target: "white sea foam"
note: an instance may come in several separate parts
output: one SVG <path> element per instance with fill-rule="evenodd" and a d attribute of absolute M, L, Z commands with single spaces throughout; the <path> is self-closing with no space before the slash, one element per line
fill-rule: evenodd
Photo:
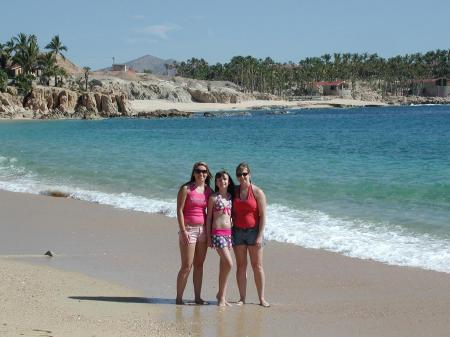
<path fill-rule="evenodd" d="M 268 209 L 268 215 L 266 235 L 268 239 L 296 244 L 308 248 L 320 248 L 357 258 L 370 259 L 394 265 L 417 267 L 450 273 L 450 241 L 425 235 L 409 233 L 401 227 L 367 223 L 360 221 L 333 218 L 320 211 L 305 211 L 295 210 L 279 205 L 270 205 Z"/>
<path fill-rule="evenodd" d="M 398 226 L 368 223 L 362 221 L 333 218 L 320 211 L 310 210 L 298 210 L 279 205 L 273 204 L 268 207 L 266 234 L 267 239 L 291 243 L 308 248 L 324 249 L 357 258 L 370 259 L 394 265 L 417 267 L 450 273 L 450 241 L 409 232 Z M 72 198 L 109 205 L 114 207 L 152 213 L 160 213 L 170 217 L 176 217 L 176 200 L 162 200 L 149 198 L 128 193 L 108 193 L 59 184 L 45 183 L 35 174 L 15 165 L 16 162 L 4 157 L 0 157 L 0 189 L 17 192 L 40 194 L 50 191 L 58 191 L 68 194 Z"/>

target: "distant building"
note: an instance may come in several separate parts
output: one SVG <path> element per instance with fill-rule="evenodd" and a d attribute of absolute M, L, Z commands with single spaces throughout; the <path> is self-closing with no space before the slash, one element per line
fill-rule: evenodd
<path fill-rule="evenodd" d="M 436 78 L 434 79 L 427 79 L 415 80 L 413 83 L 413 94 L 420 96 L 435 97 L 446 97 L 450 95 L 450 79 L 446 78 Z"/>
<path fill-rule="evenodd" d="M 125 64 L 113 64 L 112 67 L 112 71 L 118 71 L 127 72 L 128 70 L 128 66 Z"/>
<path fill-rule="evenodd" d="M 311 90 L 313 94 L 327 96 L 334 96 L 347 97 L 351 96 L 351 85 L 345 81 L 337 80 L 339 81 L 323 82 L 316 82 L 312 84 Z"/>
<path fill-rule="evenodd" d="M 21 66 L 16 64 L 14 64 L 9 67 L 8 66 L 8 71 L 11 77 L 16 77 L 23 73 L 23 70 Z"/>

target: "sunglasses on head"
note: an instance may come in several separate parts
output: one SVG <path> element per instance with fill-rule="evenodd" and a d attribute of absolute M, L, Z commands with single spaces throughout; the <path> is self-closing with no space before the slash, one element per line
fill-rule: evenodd
<path fill-rule="evenodd" d="M 194 172 L 198 174 L 202 173 L 203 174 L 207 174 L 207 170 L 197 169 L 195 169 Z"/>
<path fill-rule="evenodd" d="M 241 177 L 241 176 L 245 177 L 250 173 L 248 172 L 243 172 L 241 173 L 237 173 L 236 175 L 237 177 Z"/>

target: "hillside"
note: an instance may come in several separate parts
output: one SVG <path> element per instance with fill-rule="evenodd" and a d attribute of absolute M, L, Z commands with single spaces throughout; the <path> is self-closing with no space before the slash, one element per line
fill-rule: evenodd
<path fill-rule="evenodd" d="M 144 72 L 144 70 L 151 70 L 153 74 L 166 75 L 166 69 L 165 64 L 173 64 L 175 61 L 171 59 L 166 60 L 150 55 L 146 55 L 139 58 L 123 63 L 124 64 L 138 72 Z M 169 74 L 174 71 L 169 70 Z"/>
<path fill-rule="evenodd" d="M 76 65 L 67 58 L 62 58 L 61 56 L 57 55 L 57 65 L 61 67 L 66 70 L 66 72 L 70 75 L 75 75 L 83 73 L 83 68 L 80 67 Z"/>

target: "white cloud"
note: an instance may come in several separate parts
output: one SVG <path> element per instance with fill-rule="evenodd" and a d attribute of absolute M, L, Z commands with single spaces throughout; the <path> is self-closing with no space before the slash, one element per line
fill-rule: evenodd
<path fill-rule="evenodd" d="M 164 23 L 166 24 L 161 24 L 151 25 L 138 30 L 139 33 L 156 37 L 160 39 L 168 39 L 168 34 L 171 32 L 176 31 L 181 29 L 181 27 L 175 24 L 169 23 Z"/>

